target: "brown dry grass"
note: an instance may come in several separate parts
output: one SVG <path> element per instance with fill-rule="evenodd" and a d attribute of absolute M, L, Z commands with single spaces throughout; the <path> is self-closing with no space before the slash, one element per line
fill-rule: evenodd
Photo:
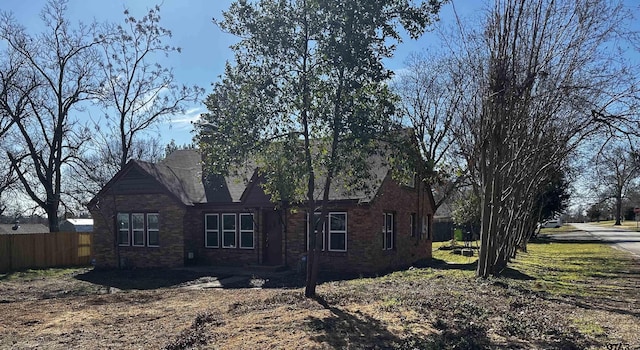
<path fill-rule="evenodd" d="M 183 287 L 212 279 L 205 274 L 180 271 L 95 272 L 87 269 L 54 271 L 48 274 L 0 275 L 0 348 L 29 349 L 182 349 L 191 348 L 250 349 L 285 349 L 298 348 L 321 349 L 348 348 L 408 349 L 545 348 L 569 349 L 600 348 L 621 344 L 630 348 L 640 348 L 640 322 L 639 301 L 640 271 L 637 262 L 626 256 L 614 255 L 620 263 L 607 271 L 611 275 L 580 281 L 580 294 L 565 286 L 554 289 L 554 282 L 543 277 L 551 271 L 557 277 L 565 273 L 572 276 L 577 273 L 554 264 L 552 257 L 564 249 L 549 251 L 544 245 L 535 246 L 502 278 L 476 280 L 473 276 L 473 264 L 450 265 L 435 261 L 426 266 L 372 278 L 358 278 L 325 282 L 318 287 L 318 299 L 304 299 L 297 277 L 285 275 L 272 277 L 264 287 L 284 285 L 288 288 L 248 288 L 249 284 L 240 284 L 232 289 L 188 289 Z M 601 285 L 609 279 L 615 280 L 609 296 Z M 595 246 L 600 254 L 609 254 L 608 250 Z M 566 243 L 564 251 L 570 252 L 572 245 Z M 598 293 L 590 294 L 588 283 Z M 601 264 L 603 260 L 594 259 L 594 264 Z M 619 297 L 622 290 L 629 296 Z M 558 283 L 570 283 L 560 278 Z M 545 259 L 549 266 L 542 268 Z"/>

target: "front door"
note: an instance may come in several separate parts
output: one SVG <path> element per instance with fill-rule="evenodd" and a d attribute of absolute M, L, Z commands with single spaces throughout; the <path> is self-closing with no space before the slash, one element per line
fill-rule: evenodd
<path fill-rule="evenodd" d="M 274 210 L 264 210 L 264 224 L 263 245 L 264 257 L 263 261 L 265 265 L 282 265 L 282 227 L 279 212 Z"/>

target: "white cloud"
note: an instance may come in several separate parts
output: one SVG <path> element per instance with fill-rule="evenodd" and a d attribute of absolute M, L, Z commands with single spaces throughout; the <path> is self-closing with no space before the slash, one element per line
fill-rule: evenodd
<path fill-rule="evenodd" d="M 181 115 L 172 117 L 170 123 L 173 124 L 190 124 L 195 121 L 199 119 L 200 115 L 206 111 L 204 107 L 194 107 L 185 111 L 185 113 Z"/>

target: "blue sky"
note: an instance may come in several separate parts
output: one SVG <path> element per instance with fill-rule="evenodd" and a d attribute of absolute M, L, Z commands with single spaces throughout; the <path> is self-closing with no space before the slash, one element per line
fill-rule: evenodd
<path fill-rule="evenodd" d="M 211 85 L 223 73 L 225 62 L 233 58 L 233 54 L 229 47 L 235 40 L 234 36 L 221 32 L 212 22 L 212 18 L 221 18 L 221 13 L 234 1 L 230 0 L 164 0 L 161 8 L 162 26 L 171 30 L 173 34 L 170 44 L 181 47 L 183 53 L 172 55 L 166 65 L 173 68 L 177 82 L 188 85 L 197 85 L 204 88 L 208 94 L 211 90 Z M 107 1 L 87 0 L 68 0 L 68 15 L 72 22 L 108 21 L 122 23 L 124 9 L 128 8 L 132 16 L 139 17 L 145 14 L 147 10 L 161 1 L 155 0 L 138 0 L 134 1 L 114 0 Z M 0 10 L 13 12 L 16 19 L 26 27 L 32 34 L 41 31 L 41 22 L 39 14 L 47 0 L 2 0 Z M 171 123 L 165 123 L 160 129 L 163 143 L 168 143 L 172 138 L 179 144 L 189 143 L 192 138 L 190 121 L 206 110 L 202 104 L 190 106 L 186 115 L 174 116 Z M 436 33 L 428 32 L 418 40 L 406 38 L 405 42 L 399 45 L 394 58 L 387 61 L 387 67 L 397 71 L 404 67 L 404 62 L 411 53 L 426 50 L 437 50 L 439 43 Z M 477 0 L 457 0 L 453 2 L 459 15 L 467 21 L 480 13 L 483 1 Z M 446 4 L 440 14 L 441 20 L 440 25 L 448 26 L 454 24 L 451 4 Z M 627 0 L 627 6 L 633 7 L 638 11 L 637 0 Z M 92 117 L 97 117 L 101 112 L 88 110 Z"/>
<path fill-rule="evenodd" d="M 161 7 L 162 26 L 171 30 L 173 35 L 170 44 L 181 47 L 182 53 L 172 55 L 166 66 L 173 67 L 177 82 L 188 85 L 197 85 L 204 88 L 208 94 L 211 90 L 211 83 L 215 82 L 223 72 L 225 61 L 233 59 L 233 54 L 229 46 L 236 40 L 233 36 L 222 32 L 212 22 L 212 18 L 222 18 L 221 13 L 234 1 L 230 0 L 163 0 Z M 124 9 L 128 8 L 132 16 L 139 17 L 161 1 L 147 0 L 128 1 L 118 0 L 102 1 L 90 0 L 68 0 L 68 15 L 73 24 L 79 21 L 88 23 L 94 20 L 98 22 L 108 21 L 122 23 Z M 0 10 L 12 12 L 17 20 L 26 27 L 30 33 L 36 33 L 43 29 L 39 15 L 47 0 L 2 0 Z M 205 110 L 203 103 L 189 107 L 185 115 L 173 116 L 172 121 L 161 126 L 160 131 L 164 145 L 173 139 L 179 144 L 189 143 L 192 138 L 190 122 Z M 389 69 L 401 70 L 408 55 L 428 47 L 434 40 L 436 34 L 428 33 L 418 40 L 407 39 L 398 48 L 395 57 L 387 62 Z M 463 15 L 468 15 L 478 8 L 479 0 L 461 0 L 456 2 L 456 10 Z M 447 5 L 441 14 L 444 23 L 451 19 L 451 6 Z M 92 118 L 98 117 L 102 112 L 89 110 Z"/>

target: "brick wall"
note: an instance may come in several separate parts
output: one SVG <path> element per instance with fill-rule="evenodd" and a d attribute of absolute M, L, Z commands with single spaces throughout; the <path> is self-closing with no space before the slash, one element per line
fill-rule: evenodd
<path fill-rule="evenodd" d="M 194 207 L 186 207 L 167 194 L 131 195 L 113 195 L 105 194 L 91 211 L 94 221 L 94 233 L 93 250 L 96 267 L 119 267 L 121 262 L 131 267 L 168 267 L 183 266 L 185 262 L 202 265 L 253 265 L 262 263 L 263 243 L 261 210 L 245 208 L 243 204 L 237 203 L 226 205 L 202 205 Z M 322 252 L 320 269 L 360 273 L 381 272 L 409 266 L 419 260 L 431 257 L 431 238 L 425 233 L 421 237 L 410 233 L 410 214 L 417 213 L 419 225 L 422 217 L 434 214 L 427 194 L 401 186 L 388 177 L 383 183 L 377 196 L 371 203 L 359 205 L 348 204 L 332 207 L 332 211 L 347 211 L 347 252 Z M 254 249 L 229 248 L 205 248 L 204 213 L 238 213 L 252 211 L 256 220 Z M 121 247 L 116 244 L 115 218 L 116 212 L 159 213 L 160 227 L 160 247 Z M 303 257 L 306 253 L 306 214 L 302 209 L 288 214 L 287 241 L 283 243 L 284 262 L 291 268 L 298 268 Z M 395 219 L 395 242 L 393 250 L 384 251 L 382 229 L 384 212 L 393 212 Z M 189 253 L 193 253 L 193 259 L 187 259 Z"/>
<path fill-rule="evenodd" d="M 193 259 L 187 259 L 188 264 L 207 265 L 222 265 L 239 266 L 259 264 L 259 253 L 261 238 L 259 230 L 260 224 L 254 226 L 254 249 L 238 248 L 239 244 L 234 248 L 209 248 L 205 247 L 205 214 L 209 213 L 213 214 L 232 213 L 254 213 L 254 219 L 259 222 L 259 213 L 248 210 L 237 204 L 231 204 L 227 207 L 205 206 L 201 206 L 188 209 L 185 219 L 185 254 L 193 253 Z M 240 237 L 236 237 L 237 242 Z"/>
<path fill-rule="evenodd" d="M 410 231 L 411 213 L 415 213 L 418 221 L 417 226 L 421 228 L 420 222 L 422 217 L 432 216 L 433 212 L 428 195 L 411 188 L 400 186 L 394 181 L 388 178 L 384 182 L 377 196 L 371 203 L 352 206 L 336 206 L 331 208 L 332 211 L 347 211 L 347 252 L 332 252 L 326 251 L 321 253 L 320 269 L 338 271 L 358 273 L 369 273 L 386 271 L 406 267 L 419 260 L 431 257 L 432 244 L 428 232 L 413 236 Z M 289 237 L 287 257 L 287 264 L 291 267 L 297 267 L 302 257 L 306 252 L 306 238 L 305 213 L 301 210 L 289 217 Z M 383 250 L 383 239 L 382 230 L 384 212 L 393 212 L 395 219 L 395 242 L 393 250 Z"/>
<path fill-rule="evenodd" d="M 184 248 L 183 227 L 186 210 L 184 206 L 173 198 L 165 194 L 135 195 L 113 195 L 105 194 L 99 200 L 96 207 L 90 209 L 94 222 L 93 258 L 97 268 L 137 267 L 141 268 L 154 267 L 175 267 L 184 265 Z M 115 217 L 117 212 L 128 213 L 159 213 L 159 247 L 145 247 L 119 246 L 116 241 Z"/>

